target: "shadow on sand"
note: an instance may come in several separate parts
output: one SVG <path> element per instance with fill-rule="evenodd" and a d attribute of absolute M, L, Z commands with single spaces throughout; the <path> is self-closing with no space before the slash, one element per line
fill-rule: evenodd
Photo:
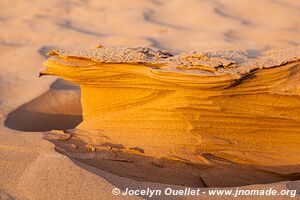
<path fill-rule="evenodd" d="M 21 106 L 15 110 L 8 114 L 8 115 L 4 122 L 5 126 L 11 129 L 22 131 L 30 131 L 37 132 L 53 130 L 64 130 L 71 129 L 77 126 L 82 120 L 82 112 L 80 102 L 80 92 L 79 87 L 65 81 L 59 79 L 51 85 L 49 90 L 40 96 Z"/>

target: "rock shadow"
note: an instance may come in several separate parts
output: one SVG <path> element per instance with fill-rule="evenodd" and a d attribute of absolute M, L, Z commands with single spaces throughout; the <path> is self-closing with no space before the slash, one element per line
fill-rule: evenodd
<path fill-rule="evenodd" d="M 56 130 L 64 130 L 71 129 L 77 126 L 82 120 L 82 111 L 80 101 L 80 91 L 79 87 L 75 85 L 61 79 L 58 79 L 51 85 L 49 90 L 38 97 L 22 105 L 13 111 L 9 113 L 4 122 L 5 126 L 11 129 L 22 131 L 39 132 L 43 131 Z"/>

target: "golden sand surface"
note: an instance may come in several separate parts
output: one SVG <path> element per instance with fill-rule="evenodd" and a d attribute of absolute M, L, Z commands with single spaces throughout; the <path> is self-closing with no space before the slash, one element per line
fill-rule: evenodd
<path fill-rule="evenodd" d="M 0 0 L 0 199 L 30 200 L 79 199 L 95 200 L 112 199 L 146 199 L 142 196 L 112 196 L 112 189 L 116 187 L 122 189 L 162 189 L 169 188 L 184 189 L 188 186 L 195 186 L 206 192 L 215 186 L 234 190 L 236 185 L 241 189 L 257 189 L 296 190 L 299 198 L 300 185 L 297 140 L 299 113 L 298 99 L 299 91 L 298 55 L 297 49 L 300 43 L 300 2 L 292 0 L 135 0 Z M 108 79 L 115 82 L 105 82 L 103 74 L 91 72 L 96 80 L 86 80 L 103 86 L 85 90 L 86 94 L 81 96 L 80 82 L 73 84 L 55 76 L 38 77 L 38 73 L 44 69 L 42 64 L 51 49 L 60 49 L 49 58 L 67 62 L 70 68 L 58 71 L 69 73 L 71 69 L 81 69 L 90 64 L 106 73 Z M 228 199 L 232 196 L 202 196 L 158 196 L 152 199 Z M 81 98 L 85 98 L 88 105 L 83 107 L 107 118 L 83 118 L 82 107 Z M 170 135 L 163 138 L 154 135 L 176 126 L 192 137 L 185 137 L 177 131 L 169 131 Z M 289 197 L 279 196 L 240 196 L 235 199 L 285 199 Z M 106 46 L 84 53 L 86 58 L 98 57 L 94 60 L 88 59 L 66 58 L 70 54 L 80 57 L 85 49 L 91 49 L 99 44 Z M 116 97 L 114 88 L 104 93 L 104 85 L 119 87 L 128 83 L 133 89 L 124 88 L 119 90 L 120 95 Z M 100 87 L 104 96 L 116 100 L 116 105 L 99 97 L 87 98 L 94 93 L 100 93 Z M 91 125 L 97 130 L 93 134 L 104 134 L 112 138 L 92 136 Z M 104 106 L 95 111 L 93 100 Z M 132 51 L 125 47 L 148 47 Z M 116 131 L 121 128 L 128 130 L 123 135 Z M 117 59 L 128 63 L 123 65 L 114 63 Z M 85 76 L 71 77 L 82 82 Z M 86 70 L 72 74 L 88 75 Z M 99 131 L 100 126 L 107 128 L 110 132 Z M 128 57 L 122 49 L 135 54 Z M 121 126 L 113 126 L 115 117 Z M 181 140 L 169 140 L 173 134 Z M 158 126 L 152 133 L 148 127 Z M 151 137 L 155 142 L 150 143 L 146 136 Z M 138 87 L 135 82 L 146 81 Z M 165 120 L 176 119 L 176 124 Z M 114 108 L 110 115 L 103 114 Z M 127 109 L 123 102 L 130 102 Z M 134 131 L 130 139 L 129 130 Z M 100 61 L 110 61 L 106 65 Z M 141 122 L 136 122 L 138 114 Z M 150 49 L 167 49 L 159 51 Z M 111 47 L 116 50 L 107 51 Z M 148 63 L 144 67 L 141 62 Z M 140 137 L 140 142 L 135 139 Z"/>
<path fill-rule="evenodd" d="M 40 75 L 55 75 L 81 85 L 81 101 L 83 112 L 83 122 L 73 130 L 69 131 L 66 140 L 72 138 L 82 143 L 81 147 L 85 145 L 93 151 L 112 151 L 120 154 L 125 153 L 187 163 L 195 166 L 208 167 L 210 171 L 215 171 L 221 165 L 232 165 L 242 170 L 249 168 L 242 178 L 231 178 L 237 172 L 232 169 L 222 174 L 224 181 L 217 183 L 213 182 L 210 186 L 231 186 L 254 183 L 259 181 L 270 182 L 277 180 L 294 180 L 299 178 L 299 170 L 297 166 L 300 160 L 300 131 L 300 83 L 300 53 L 299 48 L 275 50 L 269 50 L 254 58 L 241 51 L 232 51 L 197 53 L 196 52 L 173 55 L 169 52 L 144 48 L 109 48 L 102 47 L 94 49 L 74 52 L 66 52 L 52 51 L 49 58 L 43 64 L 48 68 Z M 198 176 L 208 170 L 192 170 L 186 174 Z M 215 179 L 217 174 L 206 175 L 205 179 Z M 222 160 L 222 164 L 213 161 Z"/>

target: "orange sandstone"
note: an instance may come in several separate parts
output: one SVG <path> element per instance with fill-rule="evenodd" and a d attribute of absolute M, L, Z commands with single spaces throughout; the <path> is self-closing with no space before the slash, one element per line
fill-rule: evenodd
<path fill-rule="evenodd" d="M 173 55 L 169 52 L 152 50 L 147 48 L 100 48 L 78 52 L 64 52 L 52 51 L 49 58 L 43 64 L 48 68 L 40 75 L 55 75 L 76 83 L 80 84 L 82 95 L 83 121 L 74 131 L 73 135 L 84 142 L 94 150 L 100 149 L 104 146 L 113 148 L 117 146 L 121 146 L 122 151 L 153 157 L 179 160 L 204 165 L 209 164 L 208 154 L 228 162 L 261 167 L 280 174 L 299 172 L 291 167 L 288 172 L 283 166 L 295 166 L 300 163 L 300 52 L 299 48 L 266 51 L 253 56 L 249 51 L 229 51 L 198 53 L 196 52 Z"/>

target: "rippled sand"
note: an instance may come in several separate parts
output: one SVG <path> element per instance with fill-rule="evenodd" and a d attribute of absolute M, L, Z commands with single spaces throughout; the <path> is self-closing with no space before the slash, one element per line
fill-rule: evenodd
<path fill-rule="evenodd" d="M 87 1 L 48 0 L 43 1 L 14 1 L 0 2 L 0 52 L 0 119 L 3 124 L 0 128 L 0 199 L 112 199 L 111 189 L 115 187 L 124 188 L 164 188 L 170 184 L 202 187 L 231 186 L 265 183 L 269 184 L 245 186 L 240 188 L 258 188 L 295 189 L 299 187 L 299 122 L 299 54 L 295 53 L 299 47 L 300 5 L 295 1 L 181 1 L 177 0 L 169 1 Z M 71 67 L 63 74 L 58 75 L 81 85 L 81 93 L 79 86 L 51 76 L 37 78 L 48 50 L 57 49 L 67 52 L 95 47 L 100 44 L 106 47 L 149 47 L 167 50 L 174 55 L 184 52 L 189 52 L 182 66 L 178 66 L 178 60 L 176 56 L 172 66 L 157 62 L 146 66 L 123 64 L 101 64 L 97 61 L 72 59 L 67 61 Z M 69 70 L 78 69 L 73 65 L 90 66 L 90 71 L 76 71 L 77 77 L 67 77 Z M 162 50 L 163 61 L 171 56 Z M 225 60 L 213 58 L 222 55 L 228 55 Z M 197 65 L 184 64 L 198 61 Z M 115 89 L 105 87 L 114 84 Z M 133 88 L 121 88 L 124 84 Z M 121 128 L 125 134 L 119 134 Z M 272 51 L 277 48 L 285 50 Z M 103 137 L 99 139 L 99 131 Z M 91 133 L 97 135 L 90 138 Z"/>

